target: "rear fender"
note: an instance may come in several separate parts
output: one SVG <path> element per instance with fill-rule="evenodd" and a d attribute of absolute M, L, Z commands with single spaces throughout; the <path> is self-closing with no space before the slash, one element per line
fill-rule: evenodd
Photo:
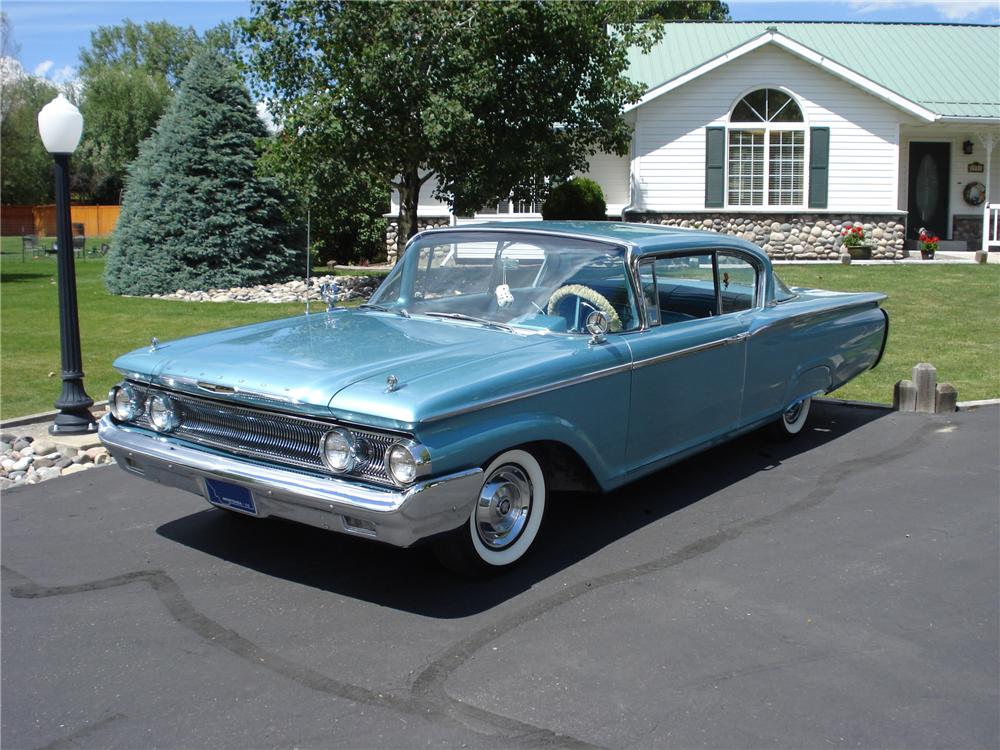
<path fill-rule="evenodd" d="M 831 388 L 832 384 L 830 367 L 825 366 L 816 366 L 800 372 L 792 379 L 786 392 L 783 404 L 783 411 L 794 404 L 807 398 L 827 393 Z"/>

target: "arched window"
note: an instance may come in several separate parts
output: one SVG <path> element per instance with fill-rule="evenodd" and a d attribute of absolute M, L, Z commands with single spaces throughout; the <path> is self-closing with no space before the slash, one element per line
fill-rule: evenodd
<path fill-rule="evenodd" d="M 804 119 L 801 109 L 793 98 L 779 89 L 763 88 L 751 92 L 738 101 L 731 112 L 728 133 L 728 204 L 734 206 L 802 206 L 804 193 L 805 137 Z"/>

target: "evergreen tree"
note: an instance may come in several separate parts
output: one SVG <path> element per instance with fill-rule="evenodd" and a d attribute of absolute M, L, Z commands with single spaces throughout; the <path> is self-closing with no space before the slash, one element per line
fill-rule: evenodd
<path fill-rule="evenodd" d="M 280 191 L 273 179 L 257 175 L 258 143 L 267 135 L 242 81 L 217 53 L 206 51 L 197 54 L 186 68 L 182 84 L 152 136 L 141 145 L 138 158 L 130 165 L 121 213 L 113 238 L 105 272 L 105 284 L 111 293 L 139 295 L 269 283 L 289 277 L 297 265 L 294 251 L 288 247 L 289 231 L 282 214 Z"/>

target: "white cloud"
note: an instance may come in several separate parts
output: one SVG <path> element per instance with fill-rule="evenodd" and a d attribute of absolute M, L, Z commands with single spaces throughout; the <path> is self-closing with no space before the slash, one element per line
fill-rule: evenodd
<path fill-rule="evenodd" d="M 53 60 L 44 60 L 35 67 L 33 71 L 34 76 L 44 77 L 55 64 Z"/>
<path fill-rule="evenodd" d="M 983 16 L 980 20 L 997 21 L 998 7 L 997 0 L 854 0 L 848 4 L 853 11 L 863 14 L 888 10 L 896 8 L 916 7 L 921 6 L 930 8 L 934 10 L 945 19 L 951 21 L 970 20 L 978 16 Z"/>
<path fill-rule="evenodd" d="M 52 73 L 49 77 L 52 82 L 61 86 L 75 83 L 76 71 L 74 67 L 70 65 L 67 65 L 52 72 Z"/>
<path fill-rule="evenodd" d="M 273 134 L 279 131 L 272 114 L 269 110 L 266 102 L 256 102 L 256 107 L 257 115 L 264 124 L 269 133 Z"/>

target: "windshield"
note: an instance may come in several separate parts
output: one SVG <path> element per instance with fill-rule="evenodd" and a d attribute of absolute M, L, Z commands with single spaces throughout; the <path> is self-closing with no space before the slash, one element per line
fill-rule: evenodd
<path fill-rule="evenodd" d="M 371 307 L 380 306 L 394 312 L 462 320 L 485 325 L 515 327 L 562 333 L 584 333 L 588 314 L 598 309 L 609 317 L 609 331 L 633 330 L 639 325 L 631 287 L 627 279 L 624 250 L 618 246 L 566 237 L 471 230 L 427 235 L 413 243 L 370 301 Z"/>

